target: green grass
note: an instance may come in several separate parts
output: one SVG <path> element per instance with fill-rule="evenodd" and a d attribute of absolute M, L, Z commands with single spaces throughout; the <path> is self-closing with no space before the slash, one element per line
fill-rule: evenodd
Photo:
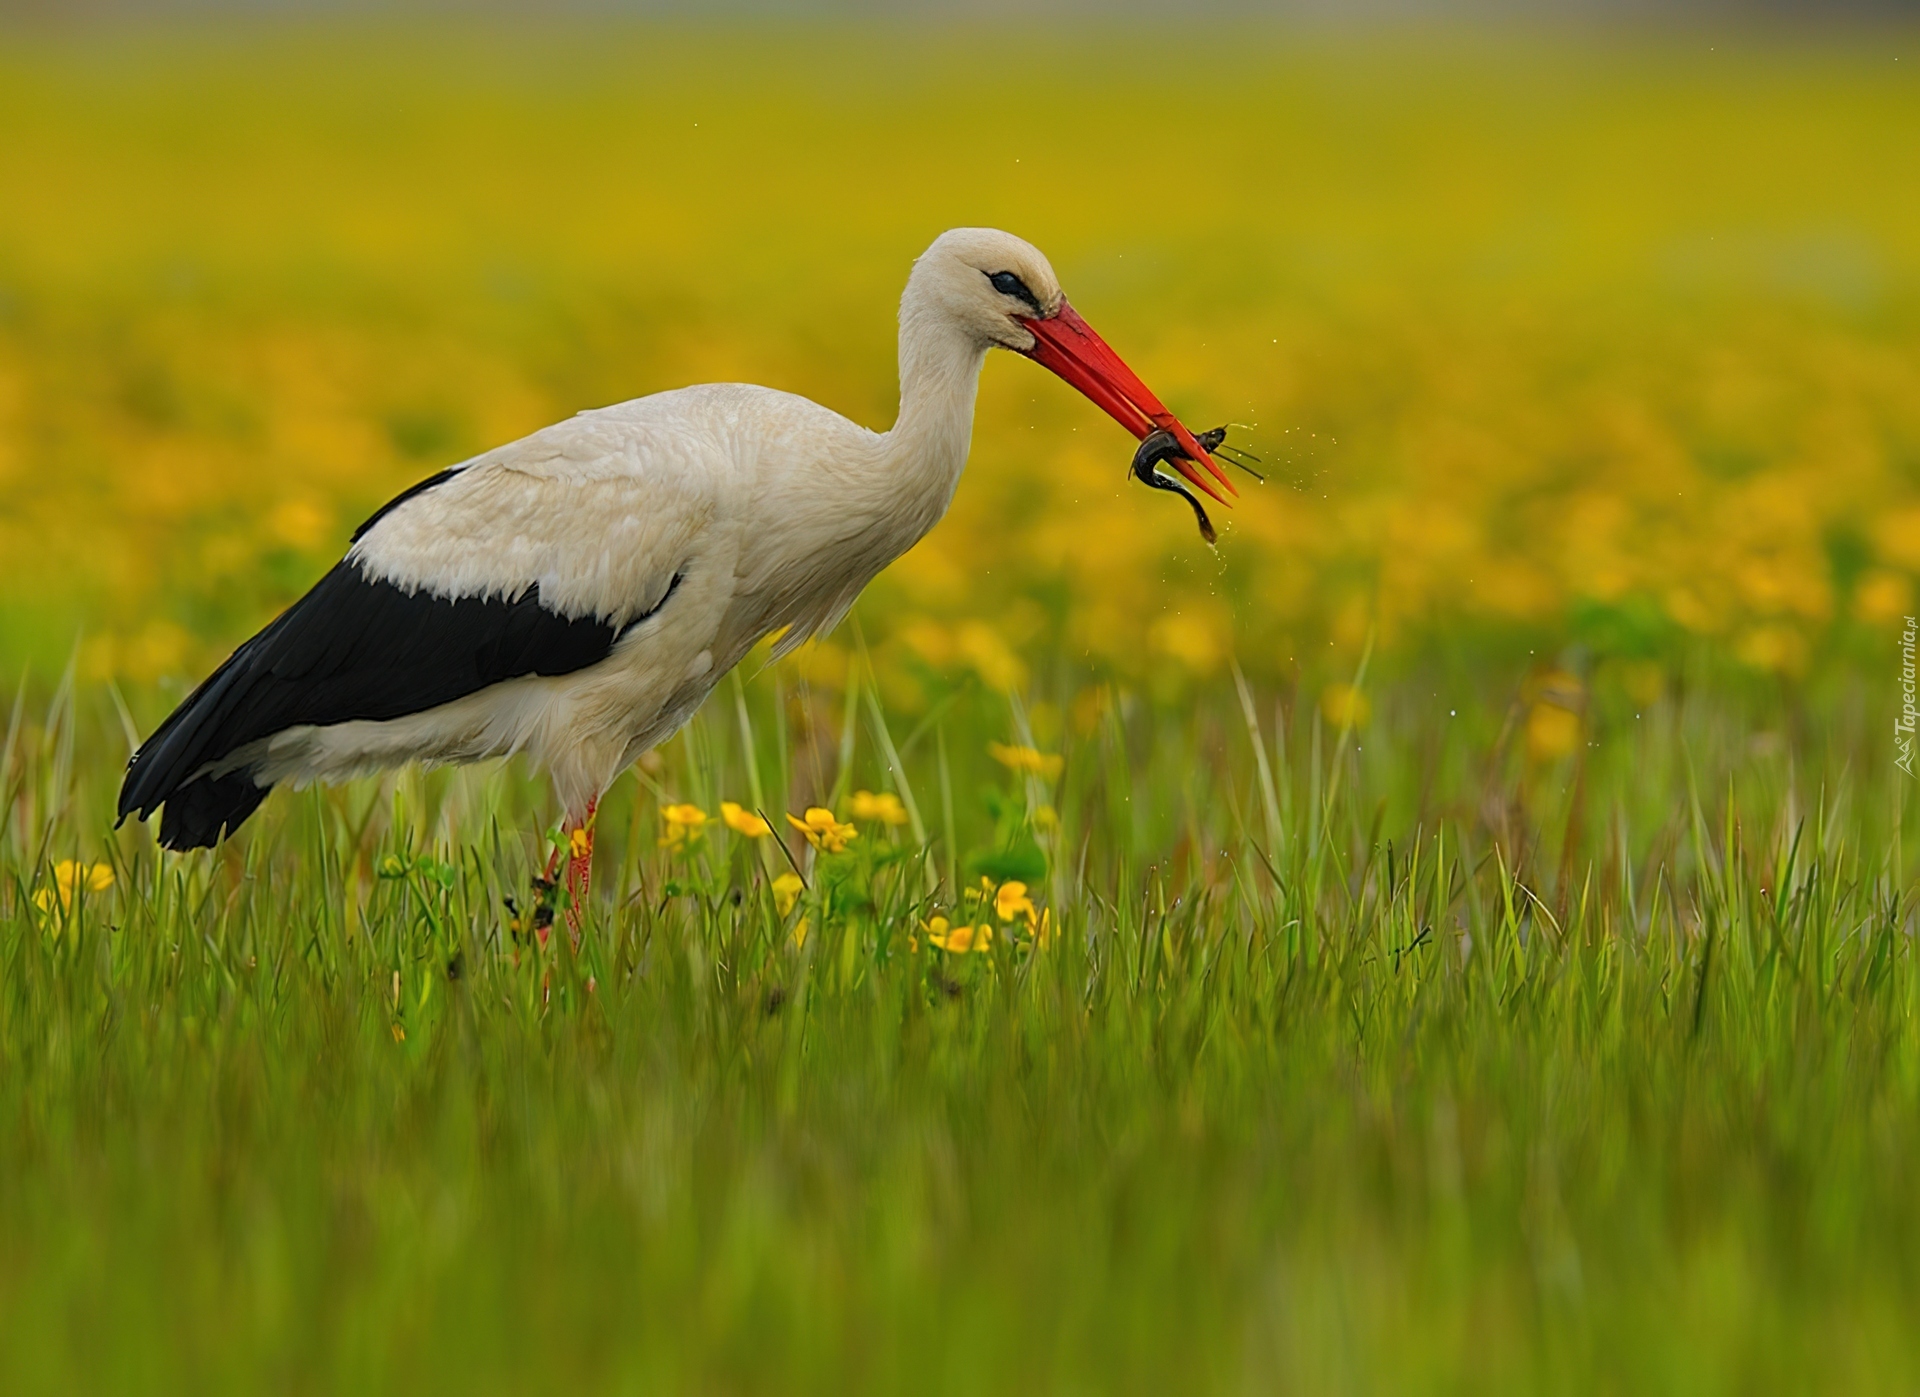
<path fill-rule="evenodd" d="M 1409 672 L 1378 685 L 1371 727 L 1341 735 L 1292 695 L 1204 688 L 1167 707 L 1129 696 L 1055 741 L 1069 760 L 1056 792 L 1012 784 L 983 751 L 1027 720 L 978 690 L 955 690 L 934 721 L 886 732 L 877 703 L 787 689 L 778 670 L 719 696 L 655 772 L 621 781 L 603 816 L 600 882 L 580 954 L 515 946 L 500 906 L 539 857 L 540 788 L 499 772 L 465 772 L 274 798 L 244 836 L 214 854 L 159 858 L 144 830 L 107 831 L 124 736 L 110 693 L 83 691 L 17 710 L 0 771 L 0 1386 L 7 1390 L 382 1391 L 1907 1391 L 1919 1354 L 1920 969 L 1913 954 L 1912 789 L 1854 703 L 1807 711 L 1705 666 L 1644 707 L 1595 678 L 1583 753 L 1542 766 L 1522 756 L 1505 692 Z M 869 828 L 850 854 L 811 866 L 806 945 L 796 948 L 765 887 L 784 859 L 739 840 L 672 861 L 654 844 L 661 794 L 715 804 L 761 782 L 769 804 L 863 784 L 914 795 L 931 848 Z M 1047 797 L 1045 901 L 1063 929 L 1053 947 L 950 958 L 908 940 L 953 891 L 946 868 L 1005 846 Z M 111 858 L 118 881 L 59 917 L 33 906 L 53 858 Z"/>
<path fill-rule="evenodd" d="M 821 1393 L 1912 1392 L 1920 1365 L 1920 970 L 1915 954 L 1916 785 L 1892 764 L 1899 624 L 1920 590 L 1920 119 L 1909 30 L 1772 37 L 1019 30 L 1049 68 L 1038 82 L 1005 30 L 367 26 L 16 31 L 0 40 L 0 693 L 0 1391 Z M 316 578 L 380 499 L 448 462 L 588 406 L 700 378 L 777 383 L 881 425 L 895 404 L 893 309 L 907 264 L 939 228 L 982 221 L 1031 235 L 1105 334 L 1192 421 L 1240 421 L 1273 470 L 1207 555 L 1183 507 L 1124 485 L 1125 437 L 1024 363 L 988 367 L 970 470 L 948 518 L 861 601 L 860 627 L 720 693 L 688 732 L 611 792 L 581 950 L 516 943 L 506 910 L 542 859 L 551 800 L 523 773 L 451 772 L 275 797 L 227 848 L 175 859 L 111 818 L 123 758 L 200 673 Z M 663 801 L 838 808 L 858 789 L 897 792 L 915 821 L 809 864 L 807 896 L 782 914 L 771 888 L 787 857 L 712 829 L 688 856 L 658 846 Z M 1025 877 L 1058 939 L 948 957 L 926 935 L 986 869 Z M 1058 781 L 1015 779 L 987 754 L 997 740 L 1065 756 Z M 115 876 L 62 912 L 50 881 L 75 858 Z M 1371 721 L 1329 727 L 1359 669 Z"/>

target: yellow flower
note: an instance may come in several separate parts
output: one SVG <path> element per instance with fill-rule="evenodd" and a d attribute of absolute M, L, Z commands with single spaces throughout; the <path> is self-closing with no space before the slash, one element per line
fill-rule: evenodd
<path fill-rule="evenodd" d="M 43 911 L 51 911 L 56 904 L 64 911 L 72 902 L 76 891 L 83 887 L 90 893 L 99 893 L 112 886 L 115 880 L 112 868 L 107 863 L 84 864 L 71 860 L 61 860 L 54 866 L 52 884 L 37 891 L 33 898 L 35 905 Z"/>
<path fill-rule="evenodd" d="M 744 837 L 758 839 L 772 832 L 769 824 L 757 814 L 747 810 L 735 802 L 723 801 L 720 808 L 723 821 L 731 829 Z"/>
<path fill-rule="evenodd" d="M 986 621 L 972 620 L 960 624 L 954 632 L 954 647 L 960 657 L 969 662 L 985 682 L 1001 692 L 1009 692 L 1024 687 L 1027 678 L 1025 666 L 1001 636 Z"/>
<path fill-rule="evenodd" d="M 1031 773 L 1045 780 L 1052 780 L 1060 774 L 1064 766 L 1064 758 L 1057 754 L 1044 754 L 1031 747 L 1006 745 L 993 741 L 989 746 L 989 752 L 997 760 L 1014 771 Z"/>
<path fill-rule="evenodd" d="M 1025 917 L 1031 925 L 1035 920 L 1037 915 L 1034 905 L 1027 894 L 1027 886 L 1022 882 L 1010 881 L 1000 886 L 995 899 L 995 913 L 1001 922 L 1011 922 L 1020 917 Z"/>
<path fill-rule="evenodd" d="M 1356 687 L 1343 683 L 1335 683 L 1327 686 L 1322 692 L 1320 700 L 1321 715 L 1328 725 L 1342 729 L 1365 728 L 1370 717 L 1371 707 L 1367 696 Z"/>
<path fill-rule="evenodd" d="M 1853 598 L 1855 614 L 1864 621 L 1876 624 L 1889 623 L 1903 618 L 1910 611 L 1912 603 L 1911 589 L 1905 576 L 1892 571 L 1878 570 L 1867 575 L 1860 581 Z"/>
<path fill-rule="evenodd" d="M 1051 919 L 1050 909 L 1040 911 L 1037 920 L 1032 923 L 1032 927 L 1035 944 L 1039 949 L 1046 949 L 1052 941 L 1054 930 Z"/>
<path fill-rule="evenodd" d="M 569 835 L 570 854 L 573 859 L 583 859 L 589 856 L 592 850 L 592 834 L 587 828 L 574 828 Z"/>
<path fill-rule="evenodd" d="M 908 823 L 908 813 L 899 798 L 893 793 L 876 794 L 864 790 L 855 792 L 852 798 L 852 819 L 874 821 L 890 826 L 899 826 Z"/>
<path fill-rule="evenodd" d="M 1152 624 L 1148 631 L 1148 640 L 1152 649 L 1180 661 L 1193 673 L 1203 675 L 1215 669 L 1228 652 L 1229 643 L 1216 626 L 1206 617 L 1184 614 L 1174 614 L 1163 617 Z"/>
<path fill-rule="evenodd" d="M 1580 744 L 1582 737 L 1580 716 L 1574 712 L 1550 702 L 1535 703 L 1527 715 L 1526 740 L 1529 755 L 1536 761 L 1549 762 L 1572 753 Z"/>
<path fill-rule="evenodd" d="M 658 842 L 662 846 L 676 851 L 701 837 L 702 828 L 709 818 L 703 810 L 689 803 L 663 806 L 660 813 L 667 827 Z"/>
<path fill-rule="evenodd" d="M 820 807 L 809 807 L 804 819 L 788 813 L 787 818 L 792 826 L 803 833 L 813 847 L 827 853 L 840 853 L 849 842 L 858 837 L 858 832 L 853 825 L 840 823 L 830 810 Z"/>
<path fill-rule="evenodd" d="M 1574 752 L 1583 740 L 1581 711 L 1585 689 L 1579 678 L 1563 671 L 1552 671 L 1529 680 L 1522 695 L 1530 701 L 1525 730 L 1528 753 L 1537 762 L 1549 762 Z"/>
<path fill-rule="evenodd" d="M 994 935 L 991 924 L 951 926 L 945 917 L 935 915 L 925 925 L 928 941 L 934 946 L 949 953 L 986 952 Z"/>
<path fill-rule="evenodd" d="M 801 878 L 790 871 L 775 878 L 771 886 L 779 914 L 783 917 L 790 913 L 805 887 Z"/>
<path fill-rule="evenodd" d="M 796 924 L 791 934 L 792 943 L 797 948 L 803 948 L 809 932 L 809 919 L 803 915 Z"/>

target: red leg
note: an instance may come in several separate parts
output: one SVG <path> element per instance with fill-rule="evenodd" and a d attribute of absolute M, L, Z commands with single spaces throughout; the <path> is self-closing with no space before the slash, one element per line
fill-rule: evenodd
<path fill-rule="evenodd" d="M 564 822 L 562 828 L 563 840 L 551 852 L 542 877 L 536 880 L 537 906 L 534 927 L 540 946 L 544 948 L 549 937 L 552 917 L 550 897 L 557 885 L 562 859 L 566 860 L 566 884 L 569 894 L 566 918 L 576 950 L 580 939 L 581 915 L 589 890 L 597 799 L 588 803 L 585 817 L 580 823 Z"/>
<path fill-rule="evenodd" d="M 568 833 L 568 847 L 570 854 L 568 870 L 569 905 L 567 911 L 568 926 L 577 948 L 580 934 L 581 916 L 589 891 L 597 802 L 597 798 L 588 803 L 584 820 Z"/>

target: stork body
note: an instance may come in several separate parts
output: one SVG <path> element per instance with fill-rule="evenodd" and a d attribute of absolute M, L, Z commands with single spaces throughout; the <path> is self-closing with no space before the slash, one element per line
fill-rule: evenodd
<path fill-rule="evenodd" d="M 339 780 L 408 762 L 469 762 L 521 752 L 550 773 L 570 826 L 586 824 L 599 795 L 628 764 L 683 725 L 722 676 L 762 638 L 779 631 L 778 654 L 835 625 L 870 579 L 926 533 L 946 511 L 967 458 L 978 376 L 987 350 L 998 344 L 1037 359 L 1079 386 L 1139 437 L 1159 423 L 1187 438 L 1183 472 L 1212 461 L 1067 306 L 1044 256 L 1017 237 L 977 228 L 946 233 L 916 263 L 900 308 L 901 412 L 892 430 L 878 434 L 802 397 L 746 384 L 691 386 L 584 413 L 435 475 L 393 500 L 357 531 L 344 558 L 302 599 L 233 654 L 133 755 L 120 798 L 120 816 L 163 810 L 159 841 L 171 849 L 210 845 L 239 825 L 276 784 Z"/>

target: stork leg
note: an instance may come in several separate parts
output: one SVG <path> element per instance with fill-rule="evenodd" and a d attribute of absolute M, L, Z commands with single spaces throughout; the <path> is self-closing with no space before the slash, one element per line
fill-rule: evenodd
<path fill-rule="evenodd" d="M 552 849 L 542 875 L 534 879 L 536 898 L 533 919 L 533 929 L 541 947 L 547 944 L 553 919 L 553 895 L 559 884 L 561 860 L 566 859 L 566 884 L 569 894 L 566 917 L 573 946 L 577 950 L 580 942 L 582 910 L 589 892 L 597 803 L 597 799 L 589 801 L 584 819 L 577 823 L 568 820 L 562 826 L 563 842 Z"/>
<path fill-rule="evenodd" d="M 568 870 L 569 905 L 567 911 L 569 928 L 576 946 L 579 942 L 581 910 L 585 904 L 589 889 L 597 805 L 597 798 L 588 802 L 584 819 L 568 832 L 568 849 L 570 854 Z"/>

